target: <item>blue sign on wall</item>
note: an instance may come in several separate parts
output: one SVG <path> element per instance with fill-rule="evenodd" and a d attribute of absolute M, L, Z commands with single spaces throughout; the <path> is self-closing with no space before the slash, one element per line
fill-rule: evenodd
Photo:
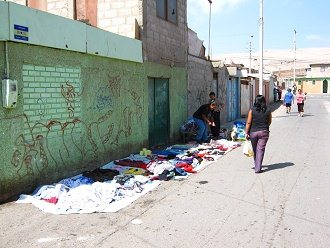
<path fill-rule="evenodd" d="M 29 39 L 29 32 L 28 34 L 29 30 L 28 27 L 23 26 L 15 24 L 14 25 L 14 39 L 26 41 L 30 40 Z"/>

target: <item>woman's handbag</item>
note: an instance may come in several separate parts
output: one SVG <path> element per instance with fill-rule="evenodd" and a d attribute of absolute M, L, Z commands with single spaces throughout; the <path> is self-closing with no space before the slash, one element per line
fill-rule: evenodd
<path fill-rule="evenodd" d="M 246 140 L 245 142 L 244 140 L 243 149 L 243 154 L 249 157 L 250 157 L 254 156 L 253 148 L 252 147 L 251 140 Z"/>

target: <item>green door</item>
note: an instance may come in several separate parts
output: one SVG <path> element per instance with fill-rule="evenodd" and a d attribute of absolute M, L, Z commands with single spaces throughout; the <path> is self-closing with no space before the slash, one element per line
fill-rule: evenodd
<path fill-rule="evenodd" d="M 325 80 L 323 82 L 323 93 L 328 93 L 328 82 L 329 81 Z"/>
<path fill-rule="evenodd" d="M 167 79 L 153 78 L 149 78 L 148 86 L 149 88 L 149 106 L 148 104 L 149 110 L 149 146 L 164 145 L 168 144 L 169 140 L 169 80 Z"/>

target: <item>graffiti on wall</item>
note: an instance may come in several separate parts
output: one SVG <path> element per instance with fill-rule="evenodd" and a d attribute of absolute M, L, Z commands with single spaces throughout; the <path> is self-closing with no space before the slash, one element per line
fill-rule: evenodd
<path fill-rule="evenodd" d="M 127 90 L 131 97 L 133 101 L 135 107 L 134 108 L 135 113 L 138 121 L 141 125 L 142 123 L 142 113 L 144 112 L 143 103 L 142 99 L 143 99 L 141 95 L 140 95 L 135 91 L 131 89 L 130 89 L 128 90 Z"/>
<path fill-rule="evenodd" d="M 142 119 L 143 110 L 142 97 L 139 93 L 132 89 L 127 90 L 127 101 L 123 102 L 122 111 L 118 107 L 115 111 L 121 111 L 121 113 L 115 112 L 112 106 L 112 101 L 116 100 L 120 100 L 120 76 L 110 78 L 107 84 L 99 86 L 95 99 L 89 109 L 97 109 L 99 113 L 97 118 L 87 123 L 75 115 L 75 110 L 74 103 L 80 95 L 72 84 L 67 81 L 65 84 L 59 85 L 59 89 L 67 105 L 61 107 L 69 111 L 69 116 L 66 120 L 54 118 L 46 120 L 30 118 L 28 114 L 24 113 L 20 118 L 24 119 L 24 134 L 17 133 L 16 139 L 14 143 L 14 150 L 11 159 L 11 163 L 17 174 L 18 178 L 34 176 L 45 176 L 49 169 L 50 164 L 55 166 L 55 171 L 62 167 L 70 166 L 69 162 L 71 157 L 75 159 L 77 164 L 96 163 L 100 163 L 100 154 L 109 150 L 110 146 L 118 146 L 123 143 L 122 139 L 132 135 L 132 124 L 134 120 L 138 121 Z M 35 110 L 41 116 L 46 116 L 47 108 L 46 99 L 39 98 L 35 101 L 40 108 Z M 82 131 L 87 136 L 84 140 L 81 135 Z M 103 114 L 100 114 L 100 110 L 107 110 Z M 55 138 L 57 144 L 53 144 Z"/>
<path fill-rule="evenodd" d="M 64 86 L 62 83 L 61 88 L 61 93 L 65 100 L 67 105 L 67 109 L 69 113 L 69 117 L 74 117 L 74 109 L 75 98 L 78 98 L 76 97 L 81 96 L 77 93 L 73 84 L 71 84 L 67 81 Z"/>

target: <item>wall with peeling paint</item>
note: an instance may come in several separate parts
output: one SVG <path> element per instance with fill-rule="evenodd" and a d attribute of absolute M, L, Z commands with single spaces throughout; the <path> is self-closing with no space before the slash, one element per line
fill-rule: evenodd
<path fill-rule="evenodd" d="M 8 42 L 8 54 L 10 69 L 10 78 L 18 81 L 18 103 L 15 109 L 0 108 L 0 147 L 1 153 L 0 174 L 0 202 L 20 193 L 27 192 L 42 184 L 56 182 L 63 178 L 75 175 L 87 169 L 93 169 L 110 161 L 137 151 L 148 144 L 148 134 L 147 77 L 146 72 L 156 67 L 148 66 L 147 70 L 142 63 L 129 62 L 68 51 L 24 44 Z M 185 79 L 181 70 L 162 68 L 161 73 L 170 75 L 174 91 L 182 91 L 186 88 L 178 85 Z M 175 110 L 170 124 L 174 130 L 182 116 L 181 111 Z M 4 58 L 4 42 L 0 42 L 0 58 Z M 4 73 L 5 61 L 0 59 L 0 70 Z M 182 100 L 175 97 L 174 104 L 178 101 L 180 105 Z"/>

